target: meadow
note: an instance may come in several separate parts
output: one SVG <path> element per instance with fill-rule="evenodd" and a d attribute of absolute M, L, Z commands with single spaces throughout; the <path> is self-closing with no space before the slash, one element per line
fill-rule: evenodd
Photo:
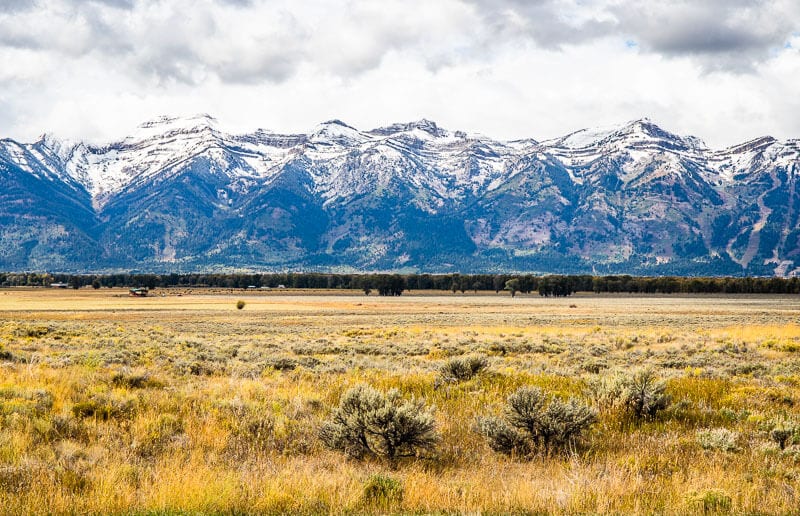
<path fill-rule="evenodd" d="M 399 297 L 364 296 L 346 292 L 157 290 L 148 298 L 130 298 L 123 289 L 0 289 L 0 514 L 59 514 L 466 513 L 787 514 L 800 512 L 800 298 L 796 296 L 646 296 L 581 294 L 566 298 L 484 293 L 409 292 Z M 384 393 L 392 389 L 433 409 L 437 442 L 416 456 L 390 461 L 378 456 L 357 459 L 325 446 L 319 432 L 349 388 L 366 384 Z M 534 386 L 555 399 L 574 399 L 592 408 L 596 417 L 580 439 L 561 449 L 509 455 L 494 451 L 478 427 L 481 418 L 503 414 L 507 398 L 522 386 Z M 665 405 L 646 418 L 629 419 L 599 394 L 606 379 L 629 376 L 647 370 L 663 384 Z M 450 378 L 443 368 L 460 357 L 478 357 L 486 366 L 469 377 Z"/>

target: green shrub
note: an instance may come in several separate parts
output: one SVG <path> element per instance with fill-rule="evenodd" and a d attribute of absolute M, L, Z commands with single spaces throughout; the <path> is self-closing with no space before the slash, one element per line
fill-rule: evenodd
<path fill-rule="evenodd" d="M 50 431 L 52 440 L 65 440 L 84 441 L 88 440 L 88 433 L 86 428 L 81 421 L 72 416 L 66 415 L 54 415 L 50 422 Z"/>
<path fill-rule="evenodd" d="M 397 388 L 384 393 L 365 385 L 358 385 L 344 393 L 340 402 L 340 406 L 333 411 L 331 420 L 323 424 L 319 433 L 323 444 L 328 448 L 345 452 L 352 457 L 360 459 L 369 456 L 387 457 L 392 462 L 399 458 L 418 455 L 421 450 L 430 449 L 438 440 L 435 430 L 435 421 L 431 410 L 420 400 L 403 400 Z"/>
<path fill-rule="evenodd" d="M 530 454 L 531 450 L 531 443 L 526 434 L 511 425 L 505 420 L 501 418 L 489 417 L 478 419 L 478 431 L 487 438 L 490 448 L 497 452 L 515 456 L 526 456 Z"/>
<path fill-rule="evenodd" d="M 604 377 L 590 384 L 590 388 L 595 405 L 602 411 L 619 412 L 637 422 L 654 418 L 656 414 L 670 405 L 670 396 L 665 393 L 666 385 L 665 381 L 657 379 L 653 370 L 645 369 L 628 376 L 617 374 Z"/>
<path fill-rule="evenodd" d="M 297 368 L 298 362 L 292 358 L 286 357 L 276 357 L 278 358 L 271 359 L 267 361 L 267 365 L 271 367 L 277 371 L 291 371 Z"/>
<path fill-rule="evenodd" d="M 370 506 L 384 513 L 390 512 L 391 506 L 402 503 L 404 493 L 404 489 L 401 482 L 388 476 L 377 474 L 369 477 L 364 485 L 363 494 L 363 499 L 366 505 Z"/>
<path fill-rule="evenodd" d="M 238 300 L 236 304 L 236 308 L 239 310 L 242 310 L 245 306 L 246 305 L 245 301 L 241 300 Z"/>
<path fill-rule="evenodd" d="M 471 355 L 464 357 L 455 357 L 450 359 L 442 365 L 440 372 L 441 376 L 446 379 L 450 379 L 458 381 L 465 381 L 470 379 L 488 366 L 488 361 L 486 357 L 481 355 Z"/>
<path fill-rule="evenodd" d="M 72 406 L 72 412 L 75 417 L 80 418 L 84 418 L 93 417 L 104 421 L 109 419 L 113 416 L 114 411 L 111 405 L 102 404 L 95 400 L 88 400 L 86 401 L 78 402 Z"/>
<path fill-rule="evenodd" d="M 710 429 L 699 429 L 696 433 L 696 439 L 702 448 L 708 450 L 731 451 L 737 450 L 737 441 L 740 435 L 736 432 L 725 428 L 714 428 Z"/>
<path fill-rule="evenodd" d="M 573 398 L 566 402 L 551 396 L 546 396 L 539 387 L 522 387 L 509 396 L 503 419 L 493 418 L 480 418 L 478 426 L 480 432 L 487 437 L 491 448 L 502 453 L 525 455 L 533 451 L 540 450 L 546 453 L 573 446 L 584 431 L 596 421 L 596 411 Z"/>
<path fill-rule="evenodd" d="M 622 374 L 617 373 L 605 375 L 589 382 L 589 386 L 590 394 L 595 405 L 600 411 L 605 412 L 624 411 L 627 404 L 626 400 L 627 396 L 627 383 L 628 379 Z"/>
<path fill-rule="evenodd" d="M 0 467 L 0 492 L 4 491 L 9 493 L 27 490 L 33 482 L 34 473 L 30 467 L 26 465 L 4 465 Z"/>
<path fill-rule="evenodd" d="M 98 394 L 87 400 L 76 403 L 72 406 L 72 414 L 77 418 L 93 418 L 99 420 L 106 421 L 112 418 L 121 419 L 125 419 L 130 417 L 136 412 L 135 400 L 122 398 L 111 395 Z"/>
<path fill-rule="evenodd" d="M 15 336 L 34 338 L 40 338 L 45 336 L 53 330 L 49 327 L 45 326 L 22 326 L 15 331 Z"/>
<path fill-rule="evenodd" d="M 5 388 L 0 389 L 0 416 L 4 415 L 17 414 L 28 416 L 40 416 L 49 412 L 52 408 L 54 400 L 52 394 L 46 390 L 38 389 L 33 390 L 29 389 Z"/>
<path fill-rule="evenodd" d="M 142 389 L 150 387 L 163 387 L 162 383 L 152 378 L 149 374 L 145 373 L 137 374 L 138 373 L 118 372 L 111 377 L 111 383 L 114 387 L 132 389 Z"/>
<path fill-rule="evenodd" d="M 687 500 L 688 504 L 693 512 L 705 514 L 724 513 L 730 512 L 732 505 L 732 499 L 728 494 L 721 490 L 717 489 L 713 489 L 701 492 L 692 492 L 688 493 Z"/>
<path fill-rule="evenodd" d="M 793 421 L 784 420 L 775 423 L 769 434 L 771 439 L 778 444 L 781 450 L 784 450 L 789 445 L 795 442 L 800 432 L 800 425 Z"/>
<path fill-rule="evenodd" d="M 630 413 L 636 420 L 651 419 L 660 411 L 666 408 L 670 402 L 670 397 L 665 393 L 666 383 L 662 380 L 658 380 L 652 370 L 646 369 L 633 374 L 633 376 L 627 381 L 625 396 L 625 403 L 627 408 Z"/>
<path fill-rule="evenodd" d="M 56 478 L 64 489 L 68 492 L 75 493 L 80 493 L 88 489 L 90 484 L 88 471 L 70 466 L 63 466 L 55 470 Z"/>
<path fill-rule="evenodd" d="M 66 440 L 78 442 L 86 442 L 89 437 L 87 429 L 83 422 L 70 415 L 62 415 L 56 414 L 49 418 L 45 417 L 34 417 L 31 421 L 31 425 L 34 437 L 40 442 L 53 443 L 60 441 Z"/>

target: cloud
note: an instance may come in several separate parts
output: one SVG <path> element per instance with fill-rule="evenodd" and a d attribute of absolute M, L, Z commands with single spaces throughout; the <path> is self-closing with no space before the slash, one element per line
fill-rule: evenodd
<path fill-rule="evenodd" d="M 800 6 L 793 0 L 674 0 L 667 2 L 654 2 L 650 0 L 600 0 L 588 3 L 577 0 L 465 0 L 474 6 L 499 36 L 507 38 L 525 36 L 540 48 L 559 49 L 566 45 L 588 44 L 602 38 L 615 38 L 629 41 L 643 51 L 671 58 L 688 58 L 696 60 L 706 71 L 752 71 L 754 67 L 774 56 L 774 49 L 784 46 L 792 33 L 800 30 Z"/>
<path fill-rule="evenodd" d="M 230 5 L 237 7 L 249 7 L 253 5 L 253 0 L 216 0 L 220 3 Z"/>
<path fill-rule="evenodd" d="M 800 22 L 796 8 L 789 2 L 774 1 L 712 0 L 701 2 L 681 0 L 669 3 L 651 2 L 636 0 L 612 9 L 620 23 L 620 31 L 630 34 L 644 50 L 670 57 L 688 57 L 697 59 L 706 70 L 750 71 L 773 55 L 773 50 L 784 46 L 794 31 L 800 29 Z"/>
<path fill-rule="evenodd" d="M 427 117 L 446 127 L 481 132 L 498 138 L 553 137 L 581 127 L 609 124 L 649 115 L 675 132 L 694 133 L 714 144 L 727 144 L 763 133 L 800 137 L 795 89 L 800 80 L 800 4 L 795 0 L 673 0 L 662 2 L 639 0 L 157 0 L 0 0 L 0 129 L 0 136 L 29 138 L 50 130 L 69 136 L 98 138 L 125 135 L 141 121 L 158 115 L 209 112 L 239 128 L 266 127 L 281 131 L 306 131 L 323 119 L 340 118 L 362 128 Z"/>
<path fill-rule="evenodd" d="M 196 84 L 214 77 L 224 82 L 250 84 L 287 81 L 303 65 L 348 80 L 375 68 L 392 52 L 413 55 L 432 70 L 467 62 L 489 62 L 507 46 L 560 51 L 566 46 L 588 46 L 606 38 L 627 42 L 630 49 L 671 58 L 690 58 L 706 71 L 753 71 L 756 66 L 772 58 L 800 28 L 800 8 L 794 0 L 725 0 L 653 2 L 644 0 L 440 0 L 434 2 L 419 0 L 343 0 L 336 2 L 317 0 L 137 0 L 52 0 L 42 3 L 0 0 L 0 46 L 58 54 L 75 60 L 91 53 L 111 66 L 125 66 L 142 74 L 139 80 L 153 80 L 158 84 L 173 82 Z"/>
<path fill-rule="evenodd" d="M 589 7 L 583 3 L 565 0 L 464 0 L 474 6 L 483 18 L 487 26 L 497 35 L 504 38 L 517 38 L 522 35 L 529 38 L 539 47 L 549 49 L 558 49 L 565 44 L 577 44 L 590 41 L 613 32 L 616 25 L 615 20 L 606 12 Z"/>
<path fill-rule="evenodd" d="M 36 8 L 36 2 L 28 0 L 0 0 L 0 13 L 16 13 L 30 10 Z"/>
<path fill-rule="evenodd" d="M 109 66 L 124 65 L 162 84 L 172 81 L 193 84 L 213 76 L 224 82 L 251 84 L 284 81 L 293 76 L 299 67 L 307 65 L 346 80 L 378 67 L 388 53 L 410 51 L 434 69 L 479 52 L 488 39 L 477 37 L 486 31 L 474 29 L 479 21 L 460 0 L 423 1 L 385 0 L 379 3 L 367 0 L 332 2 L 320 0 L 274 0 L 270 1 L 216 0 L 175 0 L 170 2 L 122 0 L 53 0 L 33 7 L 15 9 L 0 13 L 0 45 L 55 54 L 77 59 L 89 53 L 108 61 Z"/>
<path fill-rule="evenodd" d="M 119 9 L 129 10 L 133 8 L 135 4 L 135 0 L 89 0 L 89 3 L 93 3 L 100 4 L 110 7 L 114 8 Z M 77 3 L 82 0 L 73 0 Z"/>

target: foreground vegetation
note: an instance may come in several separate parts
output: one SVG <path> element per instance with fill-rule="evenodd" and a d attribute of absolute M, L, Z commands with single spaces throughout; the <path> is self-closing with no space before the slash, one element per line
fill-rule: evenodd
<path fill-rule="evenodd" d="M 800 505 L 800 351 L 799 300 L 789 296 L 685 297 L 575 296 L 564 300 L 532 296 L 405 296 L 401 298 L 275 295 L 241 297 L 165 291 L 166 297 L 130 299 L 123 290 L 0 290 L 0 513 L 372 513 L 376 512 L 717 513 L 792 514 Z"/>

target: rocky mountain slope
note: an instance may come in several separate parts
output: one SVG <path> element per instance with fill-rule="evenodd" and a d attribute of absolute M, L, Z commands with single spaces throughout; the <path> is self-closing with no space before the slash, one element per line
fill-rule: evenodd
<path fill-rule="evenodd" d="M 791 275 L 800 272 L 800 220 L 796 179 L 800 171 L 800 140 L 780 141 L 766 137 L 722 150 L 709 149 L 700 139 L 671 134 L 645 119 L 614 127 L 580 131 L 549 141 L 522 140 L 506 142 L 444 129 L 427 120 L 361 131 L 337 120 L 322 123 L 308 134 L 286 135 L 261 130 L 237 136 L 220 131 L 214 119 L 205 115 L 187 118 L 162 117 L 144 124 L 125 140 L 97 146 L 45 136 L 31 145 L 0 139 L 0 270 L 104 271 L 109 270 L 190 271 L 209 269 L 247 269 L 476 271 L 517 271 L 658 274 L 736 274 Z"/>

